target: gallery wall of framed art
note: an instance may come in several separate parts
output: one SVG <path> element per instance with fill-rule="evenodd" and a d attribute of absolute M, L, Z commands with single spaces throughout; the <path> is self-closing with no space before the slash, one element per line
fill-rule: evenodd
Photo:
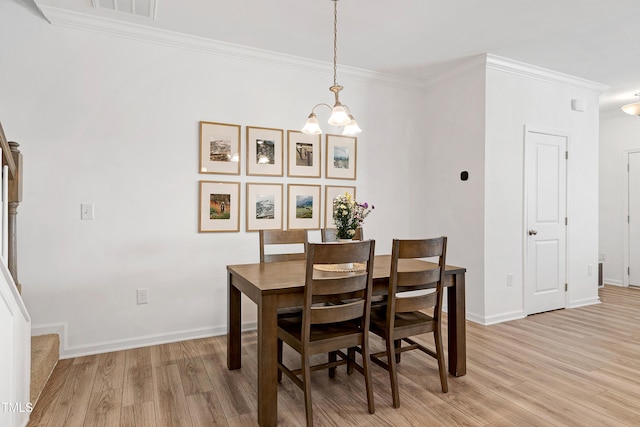
<path fill-rule="evenodd" d="M 219 175 L 216 180 L 199 180 L 199 209 L 198 232 L 240 232 L 242 222 L 246 232 L 254 232 L 263 229 L 308 229 L 333 228 L 333 199 L 338 195 L 347 192 L 355 196 L 356 185 L 342 185 L 339 181 L 346 180 L 355 181 L 357 168 L 357 137 L 337 135 L 310 135 L 294 130 L 255 126 L 245 126 L 243 134 L 242 125 L 200 120 L 199 159 L 198 173 Z"/>

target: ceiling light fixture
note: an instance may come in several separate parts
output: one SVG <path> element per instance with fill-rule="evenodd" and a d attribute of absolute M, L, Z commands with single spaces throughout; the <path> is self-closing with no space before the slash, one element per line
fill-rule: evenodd
<path fill-rule="evenodd" d="M 622 107 L 622 110 L 626 113 L 632 115 L 640 116 L 640 102 L 637 102 L 633 103 L 627 104 Z M 640 93 L 637 93 L 634 95 L 640 97 Z"/>
<path fill-rule="evenodd" d="M 344 126 L 342 135 L 353 135 L 362 132 L 362 131 L 356 122 L 347 105 L 342 104 L 339 100 L 339 92 L 344 88 L 337 84 L 337 0 L 331 0 L 334 4 L 334 45 L 333 68 L 333 85 L 328 89 L 335 94 L 335 102 L 333 107 L 325 103 L 316 104 L 313 109 L 301 131 L 308 134 L 321 134 L 322 131 L 319 125 L 315 111 L 316 107 L 321 106 L 327 106 L 331 111 L 331 115 L 328 120 L 328 123 L 333 126 Z"/>

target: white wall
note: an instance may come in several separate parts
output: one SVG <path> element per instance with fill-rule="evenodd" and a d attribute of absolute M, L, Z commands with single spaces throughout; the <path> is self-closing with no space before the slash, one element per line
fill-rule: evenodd
<path fill-rule="evenodd" d="M 600 163 L 599 168 L 600 180 L 599 195 L 600 199 L 599 206 L 599 251 L 604 258 L 603 267 L 603 278 L 605 283 L 620 285 L 625 284 L 624 241 L 625 226 L 624 219 L 625 210 L 623 192 L 626 175 L 626 164 L 622 165 L 626 151 L 640 149 L 640 118 L 628 115 L 617 109 L 602 115 L 600 122 Z"/>
<path fill-rule="evenodd" d="M 421 231 L 425 236 L 444 235 L 448 237 L 447 264 L 466 267 L 466 298 L 467 318 L 477 321 L 484 318 L 485 298 L 482 285 L 484 266 L 483 242 L 484 238 L 484 191 L 485 183 L 484 148 L 485 116 L 484 110 L 485 96 L 485 65 L 483 57 L 475 58 L 454 71 L 437 77 L 428 85 L 425 97 L 425 108 L 422 120 L 424 124 L 424 135 L 414 142 L 412 149 L 416 152 L 412 164 L 415 178 L 412 183 L 412 204 L 411 229 Z M 469 180 L 462 182 L 460 178 L 460 171 L 469 171 Z"/>
<path fill-rule="evenodd" d="M 567 306 L 572 307 L 597 302 L 598 214 L 598 100 L 600 85 L 535 67 L 489 56 L 488 60 L 487 85 L 485 236 L 485 269 L 484 282 L 487 305 L 485 322 L 490 323 L 524 316 L 523 310 L 524 208 L 523 178 L 524 174 L 524 126 L 528 125 L 569 134 L 569 151 L 567 191 L 568 233 L 568 267 L 567 272 L 569 288 Z M 584 112 L 571 111 L 571 99 L 584 100 L 586 107 Z M 514 275 L 513 286 L 507 286 L 506 279 L 509 273 Z M 587 273 L 589 263 L 594 267 L 591 277 Z"/>
<path fill-rule="evenodd" d="M 241 124 L 252 126 L 299 129 L 315 102 L 330 102 L 331 65 L 290 61 L 261 51 L 267 61 L 257 61 L 243 54 L 208 53 L 169 47 L 162 44 L 51 25 L 24 5 L 4 1 L 0 8 L 0 118 L 9 139 L 19 141 L 24 157 L 24 200 L 18 211 L 19 277 L 36 332 L 61 331 L 63 357 L 170 340 L 226 332 L 226 265 L 258 261 L 257 233 L 244 233 L 244 203 L 241 211 L 241 233 L 197 233 L 198 180 L 240 181 L 244 182 L 282 182 L 357 186 L 358 198 L 377 205 L 365 224 L 366 236 L 377 240 L 377 253 L 389 252 L 391 237 L 409 234 L 411 209 L 405 203 L 411 199 L 409 162 L 412 144 L 423 137 L 420 122 L 423 94 L 413 86 L 351 70 L 348 77 L 337 76 L 345 88 L 341 99 L 350 106 L 364 131 L 358 138 L 358 180 L 351 181 L 250 177 L 232 176 L 198 174 L 198 124 L 199 120 Z M 95 221 L 80 221 L 80 203 L 95 203 Z M 136 288 L 149 288 L 149 305 L 136 305 Z M 247 301 L 243 319 L 249 324 L 256 320 L 252 304 Z M 324 131 L 338 131 L 323 124 Z"/>

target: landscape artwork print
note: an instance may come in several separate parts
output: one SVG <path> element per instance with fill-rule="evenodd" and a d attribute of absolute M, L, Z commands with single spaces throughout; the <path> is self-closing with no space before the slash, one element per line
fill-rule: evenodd
<path fill-rule="evenodd" d="M 256 141 L 256 164 L 264 165 L 267 164 L 271 165 L 275 164 L 275 141 L 258 139 Z"/>
<path fill-rule="evenodd" d="M 313 166 L 313 144 L 300 142 L 296 142 L 296 166 Z"/>
<path fill-rule="evenodd" d="M 231 148 L 231 141 L 214 137 L 211 137 L 210 144 L 210 160 L 220 162 L 230 162 L 232 157 Z"/>
<path fill-rule="evenodd" d="M 309 195 L 296 195 L 296 218 L 300 219 L 305 218 L 305 219 L 309 218 L 313 218 L 313 196 Z"/>
<path fill-rule="evenodd" d="M 210 194 L 210 219 L 215 220 L 224 219 L 228 220 L 231 216 L 231 194 Z"/>
<path fill-rule="evenodd" d="M 256 212 L 255 219 L 275 219 L 275 194 L 269 194 L 267 195 L 256 195 Z"/>
<path fill-rule="evenodd" d="M 334 146 L 334 154 L 333 158 L 334 162 L 334 168 L 339 169 L 349 169 L 349 148 L 344 146 Z"/>

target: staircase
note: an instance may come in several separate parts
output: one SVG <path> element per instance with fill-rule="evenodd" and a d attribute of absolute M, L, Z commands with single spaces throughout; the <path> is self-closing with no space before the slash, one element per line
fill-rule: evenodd
<path fill-rule="evenodd" d="M 48 335 L 35 336 L 31 337 L 31 373 L 30 396 L 30 402 L 35 405 L 51 374 L 59 359 L 59 336 L 56 334 L 46 334 Z"/>

